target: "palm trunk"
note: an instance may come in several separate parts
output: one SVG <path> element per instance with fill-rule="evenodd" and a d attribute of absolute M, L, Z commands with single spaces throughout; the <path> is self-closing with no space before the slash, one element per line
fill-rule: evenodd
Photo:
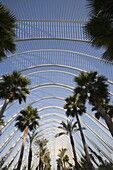
<path fill-rule="evenodd" d="M 39 166 L 37 166 L 36 169 L 37 170 L 39 169 Z"/>
<path fill-rule="evenodd" d="M 28 159 L 28 170 L 31 170 L 31 166 L 32 158 L 32 144 L 30 142 L 30 146 Z"/>
<path fill-rule="evenodd" d="M 26 141 L 27 137 L 28 130 L 28 126 L 27 125 L 24 131 L 24 138 L 22 144 L 20 155 L 18 163 L 17 170 L 20 170 L 21 168 L 22 162 L 24 151 Z"/>
<path fill-rule="evenodd" d="M 66 162 L 64 160 L 64 170 L 66 170 Z"/>
<path fill-rule="evenodd" d="M 64 166 L 63 168 L 63 160 L 61 160 L 61 170 L 63 170 Z"/>
<path fill-rule="evenodd" d="M 99 167 L 99 165 L 96 161 L 92 154 L 91 153 L 91 158 L 93 162 L 94 162 L 97 167 Z"/>
<path fill-rule="evenodd" d="M 80 167 L 78 163 L 75 149 L 74 142 L 72 135 L 70 133 L 70 140 L 72 148 L 74 159 L 76 169 L 79 170 L 79 166 Z"/>
<path fill-rule="evenodd" d="M 39 170 L 43 170 L 43 165 L 42 158 L 41 157 L 43 156 L 40 156 L 39 163 Z"/>
<path fill-rule="evenodd" d="M 88 149 L 85 139 L 82 129 L 81 125 L 78 114 L 76 113 L 75 113 L 78 124 L 78 125 L 80 132 L 83 144 L 85 153 L 86 155 L 86 159 L 89 166 L 89 168 L 90 170 L 94 170 L 94 168 L 90 160 L 90 155 L 89 157 Z"/>
<path fill-rule="evenodd" d="M 41 157 L 39 160 L 39 170 L 41 170 Z"/>
<path fill-rule="evenodd" d="M 0 120 L 2 118 L 5 110 L 10 101 L 10 99 L 5 99 L 5 101 L 1 109 L 0 114 Z"/>
<path fill-rule="evenodd" d="M 105 111 L 101 105 L 95 104 L 98 109 L 99 113 L 100 112 L 106 123 L 113 138 L 113 124 L 112 120 L 108 117 Z"/>

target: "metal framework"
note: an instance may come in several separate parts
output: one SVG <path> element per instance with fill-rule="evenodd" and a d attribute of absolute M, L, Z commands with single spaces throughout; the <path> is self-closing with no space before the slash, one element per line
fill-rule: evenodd
<path fill-rule="evenodd" d="M 72 162 L 72 153 L 68 137 L 55 138 L 55 134 L 59 132 L 58 127 L 62 120 L 65 121 L 67 120 L 63 107 L 65 103 L 65 98 L 74 93 L 73 90 L 76 85 L 73 80 L 75 76 L 79 75 L 80 71 L 90 72 L 91 71 L 98 71 L 98 73 L 104 75 L 108 78 L 109 92 L 112 100 L 113 96 L 113 62 L 106 63 L 105 60 L 101 60 L 101 55 L 104 51 L 104 49 L 96 49 L 92 47 L 88 36 L 84 34 L 83 27 L 88 20 L 88 16 L 86 6 L 86 0 L 76 1 L 69 0 L 65 1 L 65 0 L 58 1 L 54 0 L 50 0 L 48 6 L 48 0 L 46 1 L 41 0 L 37 1 L 36 0 L 20 2 L 19 0 L 1 0 L 1 2 L 17 15 L 17 28 L 15 31 L 16 37 L 15 41 L 17 49 L 14 54 L 7 53 L 7 59 L 0 63 L 0 81 L 2 81 L 2 75 L 9 73 L 15 70 L 20 72 L 31 80 L 31 85 L 29 86 L 30 94 L 27 99 L 27 102 L 20 105 L 15 101 L 8 106 L 4 116 L 5 126 L 1 127 L 0 146 L 1 153 L 0 158 L 4 157 L 4 165 L 2 166 L 8 165 L 9 170 L 13 170 L 17 165 L 23 135 L 15 127 L 15 119 L 19 112 L 28 105 L 32 105 L 33 107 L 38 109 L 41 119 L 39 122 L 41 127 L 37 128 L 39 138 L 47 138 L 49 141 L 48 146 L 51 153 L 51 159 L 52 169 L 56 169 L 56 164 L 55 159 L 57 159 L 58 150 L 65 146 L 68 150 L 68 154 Z M 103 120 L 97 120 L 91 112 L 90 106 L 88 106 L 87 113 L 80 118 L 81 120 L 82 126 L 86 127 L 85 134 L 87 144 L 93 148 L 98 154 L 102 154 L 105 160 L 113 162 L 112 156 L 113 154 L 113 140 Z M 84 152 L 79 132 L 73 134 L 79 159 Z M 34 170 L 36 166 L 35 157 L 33 160 Z M 0 100 L 0 109 L 2 106 L 4 101 Z M 26 147 L 25 154 L 28 150 L 29 142 Z M 24 157 L 24 162 L 27 163 L 27 157 Z"/>

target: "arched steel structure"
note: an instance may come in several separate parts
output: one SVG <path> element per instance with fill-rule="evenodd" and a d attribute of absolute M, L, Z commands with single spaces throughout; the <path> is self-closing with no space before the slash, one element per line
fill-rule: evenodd
<path fill-rule="evenodd" d="M 87 1 L 85 0 L 75 0 L 77 1 L 69 0 L 65 1 L 65 0 L 58 1 L 54 0 L 46 0 L 48 1 L 40 0 L 39 1 L 33 0 L 25 1 L 13 0 L 1 0 L 1 2 L 9 8 L 14 13 L 17 18 L 17 27 L 15 31 L 16 37 L 15 41 L 16 45 L 16 52 L 13 54 L 7 53 L 8 58 L 0 62 L 0 82 L 2 79 L 2 75 L 9 73 L 15 70 L 20 72 L 31 80 L 31 85 L 29 86 L 30 94 L 27 98 L 27 102 L 20 105 L 15 101 L 8 106 L 4 116 L 5 126 L 1 127 L 0 146 L 1 153 L 0 158 L 4 157 L 4 165 L 2 166 L 8 165 L 9 170 L 11 170 L 16 167 L 18 160 L 22 139 L 22 134 L 15 127 L 15 119 L 20 110 L 24 108 L 29 104 L 38 109 L 41 119 L 39 122 L 41 126 L 37 128 L 38 134 L 40 139 L 45 138 L 49 140 L 48 146 L 51 153 L 51 158 L 52 170 L 56 168 L 56 162 L 58 150 L 65 146 L 68 150 L 68 154 L 71 160 L 72 156 L 71 148 L 68 137 L 64 136 L 55 139 L 55 133 L 60 132 L 59 125 L 61 121 L 66 121 L 67 119 L 63 107 L 65 103 L 65 98 L 72 94 L 73 94 L 73 89 L 76 85 L 74 82 L 74 77 L 79 75 L 80 71 L 90 72 L 91 71 L 98 71 L 98 73 L 104 75 L 108 78 L 109 90 L 112 100 L 113 98 L 113 62 L 106 63 L 105 60 L 101 60 L 101 55 L 104 51 L 104 49 L 95 49 L 90 45 L 90 41 L 84 33 L 83 28 L 85 24 L 89 19 L 88 12 L 86 5 Z M 113 162 L 113 141 L 104 121 L 101 119 L 98 121 L 91 112 L 91 109 L 88 104 L 87 113 L 80 117 L 82 125 L 87 129 L 84 132 L 88 146 L 94 149 L 97 153 L 102 155 L 104 159 Z M 81 138 L 79 132 L 74 134 L 75 142 L 77 149 L 77 153 L 80 159 L 82 153 L 84 153 Z M 36 168 L 37 158 L 35 156 L 33 162 L 33 170 Z M 27 156 L 24 156 L 24 165 L 27 165 Z M 25 152 L 27 153 L 29 145 L 28 141 Z M 0 100 L 0 108 L 1 108 L 4 100 Z"/>

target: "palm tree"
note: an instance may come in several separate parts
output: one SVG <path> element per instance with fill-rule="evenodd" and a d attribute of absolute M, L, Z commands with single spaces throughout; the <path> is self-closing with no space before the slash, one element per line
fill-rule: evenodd
<path fill-rule="evenodd" d="M 63 159 L 64 165 L 64 170 L 67 169 L 65 170 L 69 170 L 73 168 L 73 166 L 69 161 L 69 156 L 67 155 L 65 155 Z"/>
<path fill-rule="evenodd" d="M 59 149 L 58 159 L 60 160 L 61 164 L 62 170 L 64 170 L 64 164 L 65 166 L 64 159 L 64 158 L 66 154 L 67 149 L 65 148 L 61 148 L 63 149 Z"/>
<path fill-rule="evenodd" d="M 113 164 L 111 163 L 105 162 L 104 164 L 100 165 L 98 170 L 113 170 Z"/>
<path fill-rule="evenodd" d="M 58 137 L 62 135 L 69 135 L 70 139 L 70 141 L 73 153 L 75 164 L 76 169 L 79 169 L 79 165 L 77 159 L 77 155 L 76 154 L 74 142 L 72 133 L 75 131 L 80 130 L 76 128 L 78 127 L 76 126 L 77 122 L 73 122 L 70 120 L 71 121 L 67 121 L 67 125 L 66 123 L 62 121 L 60 124 L 62 125 L 57 128 L 59 128 L 63 130 L 63 132 L 59 133 L 56 134 L 55 137 Z"/>
<path fill-rule="evenodd" d="M 27 108 L 20 111 L 20 113 L 16 119 L 16 123 L 15 126 L 19 128 L 18 129 L 22 132 L 24 132 L 24 136 L 21 149 L 20 155 L 18 163 L 17 170 L 20 170 L 21 168 L 22 161 L 24 152 L 25 145 L 27 136 L 29 130 L 31 131 L 37 128 L 38 125 L 39 127 L 38 121 L 40 118 L 37 113 L 38 113 L 37 109 L 35 108 L 30 107 L 32 106 L 27 106 Z"/>
<path fill-rule="evenodd" d="M 0 19 L 1 17 L 0 22 L 0 62 L 3 58 L 7 57 L 6 56 L 5 52 L 11 52 L 11 53 L 15 51 L 15 45 L 14 41 L 15 37 L 16 19 L 14 15 L 15 14 L 11 14 L 13 13 L 9 11 L 6 6 L 4 6 L 1 2 L 0 5 Z"/>
<path fill-rule="evenodd" d="M 89 170 L 89 167 L 87 163 L 87 162 L 86 158 L 83 154 L 80 160 L 80 167 L 81 165 L 80 170 Z"/>
<path fill-rule="evenodd" d="M 33 132 L 32 135 L 29 133 L 28 133 L 30 144 L 29 148 L 28 161 L 28 170 L 31 170 L 31 166 L 32 158 L 32 144 L 34 139 L 38 133 L 37 131 L 37 133 Z"/>
<path fill-rule="evenodd" d="M 4 126 L 4 121 L 2 117 L 4 116 L 2 116 L 0 120 L 0 127 L 3 126 Z M 0 131 L 1 132 L 1 129 Z M 0 134 L 1 134 L 2 133 L 0 133 Z"/>
<path fill-rule="evenodd" d="M 41 140 L 37 139 L 39 140 L 36 139 L 35 141 L 35 145 L 38 145 L 39 149 L 39 165 L 38 164 L 37 169 L 39 167 L 39 170 L 43 170 L 44 164 L 44 156 L 47 152 L 47 147 L 46 146 L 48 142 L 48 140 L 46 139 Z"/>
<path fill-rule="evenodd" d="M 105 121 L 109 129 L 112 136 L 113 136 L 113 123 L 109 114 L 107 114 L 106 109 L 105 111 L 104 107 L 109 104 L 110 99 L 108 91 L 108 84 L 106 83 L 107 79 L 103 76 L 100 76 L 96 73 L 98 72 L 91 72 L 89 73 L 81 72 L 79 76 L 77 77 L 75 77 L 75 81 L 77 84 L 77 86 L 74 90 L 76 96 L 78 94 L 82 102 L 83 100 L 84 104 L 86 100 L 88 100 L 90 104 L 95 108 L 93 109 L 97 109 L 98 112 L 102 114 L 101 115 Z M 110 108 L 109 106 L 108 108 Z M 109 111 L 108 113 L 110 113 Z"/>
<path fill-rule="evenodd" d="M 2 79 L 0 83 L 0 99 L 5 99 L 5 101 L 0 112 L 0 120 L 3 116 L 3 114 L 6 108 L 9 103 L 15 100 L 18 100 L 20 105 L 22 101 L 26 102 L 26 94 L 29 94 L 30 93 L 28 89 L 27 90 L 27 85 L 30 85 L 30 80 L 26 78 L 27 77 L 21 75 L 21 74 L 16 71 L 11 72 L 13 73 L 7 75 L 3 75 Z"/>
<path fill-rule="evenodd" d="M 84 105 L 84 101 L 81 101 L 80 98 L 79 99 L 77 95 L 72 95 L 74 96 L 68 96 L 70 97 L 66 98 L 66 104 L 64 105 L 64 109 L 66 109 L 66 115 L 69 116 L 76 117 L 76 118 L 80 132 L 82 140 L 83 146 L 84 146 L 84 150 L 86 155 L 86 159 L 89 166 L 91 170 L 94 169 L 92 164 L 90 160 L 90 155 L 89 157 L 88 149 L 85 139 L 84 134 L 82 130 L 81 124 L 79 118 L 78 114 L 79 115 L 82 115 L 85 111 L 86 109 Z"/>
<path fill-rule="evenodd" d="M 111 120 L 113 117 L 113 105 L 107 103 L 110 101 L 108 99 L 107 102 L 103 103 L 102 106 L 104 109 L 106 113 L 109 117 Z M 103 118 L 100 111 L 99 111 L 97 107 L 93 106 L 92 109 L 92 111 L 95 111 L 95 116 L 98 120 L 101 116 Z"/>
<path fill-rule="evenodd" d="M 8 170 L 7 166 L 6 166 L 1 169 L 2 170 Z"/>
<path fill-rule="evenodd" d="M 66 153 L 67 149 L 65 148 L 61 148 L 63 149 L 59 149 L 58 158 L 56 161 L 57 163 L 57 170 L 65 170 L 69 169 L 66 167 L 66 162 L 68 165 L 72 165 L 69 163 L 69 158 L 67 154 L 66 156 Z"/>
<path fill-rule="evenodd" d="M 48 148 L 44 156 L 44 170 L 51 170 L 51 166 L 50 161 L 51 163 L 50 152 L 48 150 Z"/>
<path fill-rule="evenodd" d="M 61 163 L 61 159 L 59 157 L 57 160 L 56 158 L 57 166 L 57 170 L 61 170 L 62 164 Z"/>
<path fill-rule="evenodd" d="M 92 45 L 93 45 L 98 48 L 103 47 L 106 49 L 105 52 L 102 57 L 103 58 L 109 61 L 113 61 L 113 46 L 112 48 L 113 40 L 113 26 L 112 28 L 113 20 L 113 1 L 111 0 L 108 1 L 104 0 L 103 1 L 99 0 L 91 0 L 93 1 L 89 1 L 88 5 L 90 8 L 91 9 L 90 14 L 90 19 L 87 23 L 84 28 L 85 33 L 90 37 Z"/>
<path fill-rule="evenodd" d="M 99 165 L 95 159 L 94 158 L 94 157 L 98 160 L 100 164 L 104 164 L 103 158 L 95 152 L 92 148 L 88 147 L 91 153 L 90 155 L 92 156 L 94 162 L 98 167 Z"/>

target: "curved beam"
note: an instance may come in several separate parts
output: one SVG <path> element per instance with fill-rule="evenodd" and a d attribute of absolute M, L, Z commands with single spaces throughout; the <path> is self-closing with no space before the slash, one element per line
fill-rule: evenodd
<path fill-rule="evenodd" d="M 36 20 L 32 19 L 34 20 L 28 20 L 30 19 L 27 20 L 23 19 L 25 20 L 21 19 L 23 20 L 18 20 L 15 22 L 65 22 L 67 23 L 72 22 L 72 23 L 76 22 L 74 23 L 79 22 L 77 23 L 82 22 L 88 22 L 90 20 Z"/>
<path fill-rule="evenodd" d="M 37 88 L 48 87 L 53 86 L 60 87 L 66 89 L 70 91 L 73 91 L 74 87 L 63 84 L 57 83 L 45 83 L 37 85 L 36 85 L 28 89 L 32 91 L 34 88 L 36 91 Z"/>
<path fill-rule="evenodd" d="M 40 65 L 32 66 L 18 71 L 21 72 L 22 72 L 36 68 L 47 67 L 48 67 L 52 66 L 57 67 L 65 68 L 68 69 L 66 68 L 78 71 L 82 72 L 81 71 L 85 72 L 89 72 L 88 71 L 74 67 L 66 65 L 58 64 L 42 64 Z M 113 84 L 113 81 L 109 80 L 107 81 L 111 84 Z M 1 77 L 0 79 L 2 79 Z"/>
<path fill-rule="evenodd" d="M 9 165 L 14 158 L 15 160 L 15 158 L 19 152 L 21 148 L 19 148 L 16 152 L 15 154 L 7 164 L 8 167 Z"/>
<path fill-rule="evenodd" d="M 102 61 L 102 62 L 106 62 L 106 60 L 100 58 L 87 54 L 83 53 L 70 50 L 66 50 L 56 49 L 42 49 L 44 50 L 40 49 L 38 50 L 31 50 L 17 53 L 9 55 L 9 56 L 6 57 L 9 58 L 19 55 L 31 53 L 36 52 L 61 52 L 74 54 L 81 55 L 86 57 L 91 58 Z M 113 62 L 108 62 L 112 64 L 113 64 Z"/>
<path fill-rule="evenodd" d="M 61 40 L 65 41 L 69 41 L 80 42 L 90 43 L 90 41 L 88 40 L 77 39 L 71 38 L 50 38 L 44 37 L 42 38 L 39 37 L 35 38 L 28 38 L 20 39 L 16 39 L 15 42 L 21 42 L 26 41 L 39 40 L 58 40 L 63 41 Z"/>
<path fill-rule="evenodd" d="M 89 72 L 88 71 L 74 67 L 60 64 L 42 64 L 40 65 L 39 65 L 28 67 L 24 69 L 18 71 L 18 72 L 22 72 L 36 68 L 47 67 L 53 66 L 56 67 L 61 67 L 70 69 L 78 71 L 82 72 L 81 71 L 85 72 Z M 111 84 L 113 84 L 113 81 L 109 80 L 107 81 Z M 2 80 L 2 77 L 0 77 L 0 80 Z M 76 73 L 75 76 L 77 76 Z"/>
<path fill-rule="evenodd" d="M 55 106 L 48 106 L 44 107 L 38 110 L 41 111 L 46 109 L 55 108 L 65 111 L 65 109 L 61 107 Z M 100 123 L 100 121 L 98 119 L 96 121 L 101 124 L 102 126 L 108 130 L 108 128 L 102 123 Z M 88 115 L 92 117 L 94 119 L 96 119 L 95 117 L 91 115 L 87 112 L 86 111 L 86 115 Z M 93 122 L 95 123 L 94 120 Z M 104 131 L 103 128 L 102 130 Z"/>
<path fill-rule="evenodd" d="M 68 74 L 72 76 L 78 76 L 76 74 L 69 72 L 61 70 L 41 70 L 39 71 L 33 72 L 26 74 L 26 76 L 30 76 L 36 74 L 48 72 L 56 72 L 66 74 Z"/>
<path fill-rule="evenodd" d="M 69 119 L 65 116 L 67 115 L 63 115 L 58 113 L 45 113 L 47 114 L 43 114 L 43 115 L 39 117 L 42 119 L 39 120 L 40 122 L 43 121 L 44 118 L 51 116 L 58 117 L 63 119 L 67 119 L 65 120 Z"/>
<path fill-rule="evenodd" d="M 56 131 L 52 130 L 51 132 L 47 131 L 46 134 L 46 136 L 49 138 L 44 137 L 47 139 L 52 137 L 50 136 L 52 136 L 56 133 L 53 133 Z M 64 140 L 63 140 L 60 138 L 61 139 L 56 141 L 60 143 L 61 146 L 62 144 L 64 147 Z M 69 146 L 70 146 L 70 144 L 68 140 L 68 136 L 65 135 L 65 142 L 66 140 Z M 42 138 L 43 140 L 43 135 Z M 62 142 L 59 142 L 60 141 Z"/>
<path fill-rule="evenodd" d="M 17 116 L 17 114 L 19 114 L 19 112 L 16 113 L 7 121 L 7 123 L 4 125 L 8 127 L 6 128 L 4 126 L 1 129 L 2 134 L 5 131 L 5 129 L 7 129 L 15 118 Z M 41 100 L 50 99 L 50 98 L 53 98 L 53 99 L 60 99 L 63 100 L 63 98 L 60 98 L 60 97 L 55 97 L 54 95 L 53 97 L 50 96 L 48 97 L 41 98 L 36 100 L 36 101 L 34 101 L 34 102 L 30 103 L 31 106 L 33 104 L 42 100 Z M 8 125 L 9 122 L 9 125 Z M 4 128 L 4 131 L 3 131 Z M 8 125 L 8 126 L 7 125 Z"/>
<path fill-rule="evenodd" d="M 105 142 L 105 139 L 104 141 L 96 132 L 95 132 L 87 125 L 82 121 L 81 121 L 83 124 L 84 125 L 98 138 L 102 143 L 103 141 L 105 145 L 106 144 L 111 150 L 113 150 L 112 146 Z M 47 107 L 43 108 L 46 109 L 47 109 Z M 59 107 L 58 107 L 59 110 L 61 108 Z M 43 110 L 42 108 L 40 111 Z M 58 108 L 56 107 L 55 105 L 55 108 Z M 50 106 L 49 108 L 51 108 Z M 45 122 L 47 122 L 46 120 Z M 62 111 L 62 108 L 61 109 Z M 64 110 L 64 109 L 63 108 L 63 110 Z"/>
<path fill-rule="evenodd" d="M 4 157 L 5 157 L 4 163 L 6 161 L 11 154 L 14 149 L 17 145 L 23 136 L 23 134 L 21 134 L 14 144 L 12 146 L 8 151 L 8 153 L 7 151 Z"/>
<path fill-rule="evenodd" d="M 63 98 L 59 97 L 51 96 L 47 96 L 49 97 L 44 97 L 36 100 L 33 102 L 29 104 L 32 105 L 37 102 L 47 99 L 54 99 L 65 100 Z M 108 128 L 102 123 L 93 116 L 91 114 L 87 113 L 86 115 L 88 115 L 94 119 L 99 123 L 105 128 L 108 130 Z M 14 114 L 12 118 L 11 117 L 10 121 L 8 119 L 8 123 L 9 122 L 13 120 L 19 112 L 15 114 Z M 2 130 L 4 127 L 1 129 Z M 7 125 L 7 124 L 6 123 L 6 125 Z M 9 125 L 10 125 L 10 124 L 9 123 Z M 103 129 L 102 128 L 102 130 L 103 130 Z"/>
<path fill-rule="evenodd" d="M 113 147 L 109 144 L 105 142 L 105 140 L 100 137 L 94 130 L 90 127 L 82 120 L 80 121 L 84 124 L 83 125 L 87 127 L 92 134 L 94 134 L 94 136 L 95 136 L 102 142 L 107 145 L 107 147 L 111 149 L 113 152 Z M 107 149 L 107 148 L 106 147 L 106 149 Z"/>
<path fill-rule="evenodd" d="M 56 99 L 64 101 L 64 98 L 63 98 L 56 96 L 48 96 L 46 97 L 40 98 L 36 100 L 35 101 L 30 103 L 30 105 L 32 105 L 40 101 L 42 101 L 48 99 Z"/>
<path fill-rule="evenodd" d="M 106 132 L 106 135 L 112 139 L 112 137 L 103 129 L 102 128 L 101 126 L 96 123 L 96 121 L 103 126 L 105 127 L 103 128 L 106 128 L 108 131 L 108 127 L 107 129 L 106 126 L 103 124 L 97 119 L 93 116 L 87 112 L 86 111 L 86 116 L 88 116 L 100 129 L 101 127 L 101 129 L 105 134 Z M 53 117 L 53 115 L 61 117 L 65 119 L 69 119 L 66 117 L 61 115 L 57 115 L 60 113 L 55 113 L 57 114 L 52 114 Z M 51 113 L 47 114 L 47 113 L 42 116 L 45 117 L 49 115 L 51 116 Z M 44 110 L 46 109 L 48 108 L 44 108 Z M 56 108 L 56 107 L 55 106 L 55 108 Z M 60 107 L 60 109 L 61 109 L 61 108 Z M 41 110 L 40 109 L 40 111 L 41 111 Z M 94 122 L 94 120 L 95 120 L 95 121 Z"/>
<path fill-rule="evenodd" d="M 42 70 L 38 71 L 26 74 L 26 76 L 30 76 L 36 74 L 48 72 L 55 72 L 67 74 L 73 76 L 77 77 L 78 75 L 70 72 L 59 70 Z M 113 85 L 113 81 L 109 80 L 107 80 L 108 83 Z M 112 92 L 109 92 L 112 96 L 113 94 Z"/>
<path fill-rule="evenodd" d="M 104 141 L 106 140 L 104 140 L 95 132 L 83 121 L 81 119 L 82 124 L 86 126 L 98 139 L 102 141 L 112 150 L 113 150 L 113 147 L 107 143 Z M 60 109 L 61 110 L 65 110 L 61 107 L 55 106 L 46 106 L 48 107 L 41 108 L 40 111 L 47 109 L 54 108 Z"/>
<path fill-rule="evenodd" d="M 46 135 L 52 137 L 50 136 L 51 134 L 50 134 L 50 130 L 49 129 L 50 127 L 47 127 L 45 131 L 46 131 Z M 69 136 L 68 135 L 65 135 L 65 137 L 68 144 L 69 144 L 68 138 L 69 139 Z M 53 136 L 54 136 L 56 130 L 55 129 L 52 129 L 51 133 L 53 133 Z M 43 133 L 41 137 L 42 137 L 42 139 L 47 137 L 43 137 L 44 134 L 43 132 L 40 132 Z M 62 141 L 62 144 L 64 143 L 64 140 L 60 139 Z M 57 140 L 57 143 L 59 140 Z M 49 141 L 49 143 L 52 141 Z M 55 128 L 55 127 L 54 127 Z M 55 138 L 56 139 L 56 138 Z M 58 138 L 57 138 L 58 139 Z"/>
<path fill-rule="evenodd" d="M 45 97 L 35 100 L 34 102 L 30 103 L 30 105 L 34 105 L 33 104 L 43 100 L 50 99 L 57 99 L 65 101 L 65 98 L 58 97 L 54 96 L 47 96 L 49 97 Z M 92 120 L 93 119 L 103 126 L 105 128 L 108 130 L 108 128 L 102 123 L 91 114 L 87 112 L 86 111 L 86 115 Z M 104 131 L 108 136 L 112 139 L 112 138 L 109 134 Z M 99 127 L 101 128 L 100 125 Z M 94 121 L 94 123 L 95 123 L 95 122 Z M 97 123 L 96 124 L 97 126 Z M 103 130 L 103 129 L 102 128 L 102 130 Z"/>
<path fill-rule="evenodd" d="M 2 144 L 0 147 L 1 150 L 0 151 L 1 153 L 3 151 L 4 147 L 6 147 L 7 145 L 15 135 L 18 129 L 17 128 L 15 129 L 14 130 L 8 137 Z M 5 145 L 5 146 L 4 146 L 4 145 Z"/>
<path fill-rule="evenodd" d="M 85 134 L 86 137 L 93 146 L 95 149 L 96 147 L 96 150 L 100 151 L 108 160 L 109 161 L 113 163 L 113 160 L 110 158 L 108 156 L 104 151 L 105 150 L 103 150 L 99 147 L 98 146 L 98 145 Z"/>
<path fill-rule="evenodd" d="M 51 108 L 55 108 L 63 110 L 65 110 L 61 107 L 53 106 L 55 107 L 51 106 L 53 107 L 49 106 L 51 107 L 45 107 L 39 110 L 40 111 L 44 110 L 48 108 L 48 109 Z M 48 120 L 43 121 L 44 125 L 45 124 L 45 121 L 47 124 Z M 43 123 L 42 125 L 39 127 L 43 126 Z M 58 120 L 57 120 L 58 122 L 60 121 Z M 61 117 L 60 115 L 59 117 Z M 50 115 L 50 114 L 49 113 L 49 115 Z M 44 118 L 44 115 L 43 116 Z M 47 116 L 47 115 L 46 114 L 46 116 Z M 58 116 L 58 115 L 57 114 L 57 116 Z M 65 118 L 65 117 L 64 116 L 64 118 Z M 53 120 L 52 121 L 53 123 Z M 49 123 L 50 123 L 50 122 L 49 121 Z"/>
<path fill-rule="evenodd" d="M 68 69 L 66 68 L 74 70 L 88 72 L 86 71 L 85 70 L 74 67 L 66 65 L 60 64 L 41 64 L 39 65 L 31 66 L 21 70 L 19 70 L 19 72 L 23 72 L 31 69 L 45 67 L 52 67 L 50 66 L 59 67 L 65 68 Z"/>

